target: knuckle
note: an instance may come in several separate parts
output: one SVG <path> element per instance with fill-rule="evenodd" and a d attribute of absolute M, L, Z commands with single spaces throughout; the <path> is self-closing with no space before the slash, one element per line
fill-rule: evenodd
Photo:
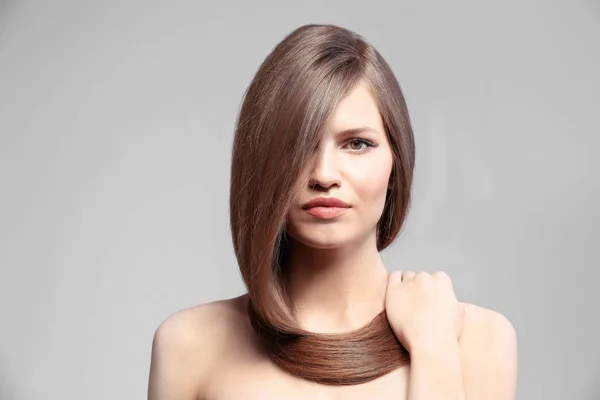
<path fill-rule="evenodd" d="M 392 284 L 396 284 L 401 282 L 402 278 L 402 272 L 400 271 L 392 271 L 390 274 L 389 279 L 389 283 Z"/>
<path fill-rule="evenodd" d="M 415 279 L 419 281 L 427 280 L 431 277 L 430 274 L 425 271 L 420 271 L 416 274 Z"/>
<path fill-rule="evenodd" d="M 442 271 L 439 271 L 434 274 L 434 276 L 435 278 L 446 282 L 451 282 L 451 280 L 449 276 L 446 272 Z"/>
<path fill-rule="evenodd" d="M 434 275 L 435 277 L 440 279 L 447 280 L 449 279 L 449 277 L 447 273 L 443 271 L 438 271 L 434 273 Z"/>

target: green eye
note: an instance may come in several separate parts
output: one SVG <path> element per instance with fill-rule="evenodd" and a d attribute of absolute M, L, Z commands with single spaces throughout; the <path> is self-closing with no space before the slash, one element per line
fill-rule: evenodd
<path fill-rule="evenodd" d="M 369 147 L 375 147 L 375 145 L 369 141 L 365 139 L 359 138 L 354 138 L 347 142 L 347 146 L 348 144 L 350 146 L 350 150 L 360 152 L 358 151 L 363 151 L 367 149 Z"/>

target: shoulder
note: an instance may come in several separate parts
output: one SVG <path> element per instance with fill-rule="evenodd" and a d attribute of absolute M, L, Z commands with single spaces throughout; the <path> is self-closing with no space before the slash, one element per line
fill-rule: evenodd
<path fill-rule="evenodd" d="M 510 320 L 499 312 L 468 303 L 463 303 L 465 312 L 463 329 L 460 339 L 460 347 L 467 397 L 494 399 L 514 398 L 516 387 L 518 356 L 516 331 Z"/>
<path fill-rule="evenodd" d="M 148 391 L 149 399 L 157 400 L 170 398 L 187 399 L 196 399 L 210 379 L 211 370 L 216 363 L 229 338 L 235 331 L 244 312 L 245 295 L 234 298 L 221 300 L 199 305 L 178 311 L 164 319 L 157 328 L 153 336 L 149 386 Z"/>
<path fill-rule="evenodd" d="M 516 339 L 516 331 L 510 320 L 505 316 L 499 312 L 469 303 L 462 303 L 464 307 L 465 313 L 464 321 L 467 335 L 471 335 L 481 333 L 485 333 L 488 338 L 491 334 L 494 339 L 503 341 L 507 344 L 512 344 Z"/>

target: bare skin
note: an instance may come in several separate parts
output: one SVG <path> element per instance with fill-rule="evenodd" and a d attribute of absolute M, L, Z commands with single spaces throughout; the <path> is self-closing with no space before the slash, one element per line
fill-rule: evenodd
<path fill-rule="evenodd" d="M 245 311 L 247 296 L 243 296 L 214 302 L 182 310 L 172 315 L 161 324 L 154 339 L 149 391 L 149 400 L 169 399 L 212 400 L 245 399 L 278 400 L 282 399 L 363 400 L 380 399 L 406 400 L 411 366 L 406 366 L 365 384 L 343 387 L 321 385 L 296 378 L 281 370 L 271 362 L 257 340 Z M 515 379 L 513 367 L 516 356 L 510 332 L 503 317 L 496 312 L 464 302 L 465 308 L 463 330 L 459 344 L 467 395 L 466 399 L 509 399 L 496 395 L 514 391 L 514 387 L 504 388 L 499 386 L 498 381 L 503 385 Z"/>
<path fill-rule="evenodd" d="M 153 344 L 149 388 L 149 400 L 186 399 L 218 400 L 235 399 L 343 399 L 446 400 L 450 399 L 487 400 L 513 400 L 516 386 L 517 348 L 515 331 L 510 322 L 499 313 L 464 303 L 464 315 L 456 312 L 459 307 L 448 279 L 421 274 L 418 279 L 410 270 L 405 273 L 406 281 L 389 286 L 390 276 L 376 247 L 376 225 L 382 214 L 393 164 L 393 157 L 378 108 L 366 85 L 362 81 L 335 109 L 316 167 L 299 181 L 309 183 L 300 188 L 296 201 L 289 210 L 287 228 L 290 250 L 288 273 L 291 300 L 296 310 L 298 327 L 314 332 L 339 333 L 355 330 L 365 325 L 384 308 L 396 336 L 411 354 L 411 364 L 365 384 L 350 386 L 326 386 L 296 378 L 276 367 L 262 348 L 250 324 L 246 310 L 247 296 L 213 302 L 177 312 L 165 320 L 157 330 Z M 337 197 L 349 205 L 347 212 L 334 219 L 322 220 L 303 209 L 302 205 L 318 196 Z M 356 127 L 350 136 L 340 133 Z"/>

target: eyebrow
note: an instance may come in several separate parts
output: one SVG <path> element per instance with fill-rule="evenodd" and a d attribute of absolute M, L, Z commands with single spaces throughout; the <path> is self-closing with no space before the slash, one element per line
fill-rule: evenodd
<path fill-rule="evenodd" d="M 339 131 L 334 134 L 337 136 L 344 136 L 353 135 L 364 132 L 370 132 L 378 134 L 380 134 L 381 133 L 377 130 L 368 126 L 362 126 L 358 127 L 350 128 Z"/>

